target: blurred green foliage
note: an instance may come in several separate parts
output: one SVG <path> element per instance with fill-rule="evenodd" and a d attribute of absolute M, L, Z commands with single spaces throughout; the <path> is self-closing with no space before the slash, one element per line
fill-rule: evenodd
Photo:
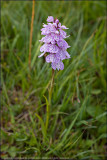
<path fill-rule="evenodd" d="M 35 6 L 35 12 L 32 47 L 31 71 L 29 71 L 28 64 L 29 44 L 30 28 L 32 9 L 32 1 L 15 1 L 5 2 L 1 1 L 1 64 L 2 68 L 1 79 L 2 83 L 1 122 L 1 157 L 4 158 L 10 157 L 15 158 L 15 157 L 22 158 L 24 157 L 29 158 L 41 158 L 45 157 L 81 159 L 105 159 L 106 140 L 106 127 L 105 123 L 106 119 L 106 63 L 106 2 L 104 1 L 36 1 Z M 45 63 L 43 58 L 38 59 L 39 51 L 41 45 L 38 41 L 42 38 L 40 30 L 42 27 L 42 23 L 46 23 L 46 20 L 49 15 L 56 17 L 60 20 L 62 24 L 67 26 L 70 29 L 66 31 L 70 37 L 66 40 L 71 47 L 67 50 L 71 56 L 71 59 L 65 60 L 64 63 L 65 67 L 63 71 L 55 71 L 55 76 L 54 89 L 52 97 L 51 114 L 49 122 L 48 132 L 45 125 L 47 113 L 46 112 L 46 100 L 44 96 L 48 98 L 48 89 L 51 77 L 52 70 L 49 64 Z"/>

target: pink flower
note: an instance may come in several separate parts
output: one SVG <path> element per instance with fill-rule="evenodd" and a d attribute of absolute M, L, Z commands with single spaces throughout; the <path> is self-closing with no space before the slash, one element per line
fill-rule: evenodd
<path fill-rule="evenodd" d="M 46 24 L 43 24 L 43 28 L 41 29 L 42 33 L 41 34 L 46 36 L 44 37 L 39 41 L 44 42 L 45 43 L 41 46 L 40 51 L 40 52 L 44 52 L 39 56 L 37 57 L 42 57 L 45 53 L 49 53 L 48 54 L 45 59 L 47 63 L 51 63 L 52 68 L 55 70 L 57 69 L 58 70 L 62 70 L 64 69 L 64 65 L 62 61 L 62 60 L 67 59 L 71 58 L 70 57 L 70 56 L 66 50 L 66 49 L 70 47 L 66 41 L 64 39 L 68 37 L 66 34 L 66 32 L 61 29 L 69 29 L 65 27 L 67 26 L 62 25 L 61 27 L 61 24 L 58 19 L 54 19 L 52 16 L 48 16 L 47 21 L 48 22 L 46 26 Z M 51 22 L 53 23 L 50 23 Z"/>

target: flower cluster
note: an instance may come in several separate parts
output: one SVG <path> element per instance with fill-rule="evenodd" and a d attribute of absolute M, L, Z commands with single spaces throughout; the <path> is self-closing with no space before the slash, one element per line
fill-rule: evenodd
<path fill-rule="evenodd" d="M 62 61 L 62 60 L 70 58 L 70 56 L 66 50 L 66 49 L 70 47 L 66 41 L 64 39 L 70 36 L 67 36 L 65 31 L 62 30 L 65 29 L 69 29 L 65 27 L 67 26 L 62 25 L 61 27 L 61 24 L 58 19 L 54 19 L 52 16 L 48 16 L 47 21 L 48 22 L 46 26 L 46 24 L 43 24 L 43 28 L 41 29 L 42 33 L 41 34 L 46 36 L 44 37 L 39 41 L 44 42 L 45 43 L 41 46 L 40 51 L 40 52 L 44 52 L 39 56 L 37 57 L 42 57 L 45 53 L 49 53 L 46 57 L 46 62 L 49 63 L 51 62 L 51 65 L 54 70 L 58 69 L 62 70 L 64 69 L 64 65 Z"/>

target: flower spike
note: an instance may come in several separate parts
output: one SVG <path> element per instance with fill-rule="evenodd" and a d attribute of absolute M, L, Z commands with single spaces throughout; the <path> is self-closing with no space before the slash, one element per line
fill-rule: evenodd
<path fill-rule="evenodd" d="M 57 69 L 58 70 L 62 70 L 64 69 L 64 65 L 62 61 L 62 60 L 67 59 L 71 58 L 70 57 L 70 56 L 66 50 L 66 49 L 70 47 L 66 41 L 64 39 L 70 36 L 67 36 L 65 31 L 62 30 L 65 29 L 69 29 L 65 27 L 67 26 L 62 25 L 61 27 L 61 24 L 57 18 L 55 20 L 52 16 L 48 16 L 47 21 L 47 25 L 43 23 L 43 28 L 41 30 L 41 34 L 46 36 L 44 37 L 40 40 L 38 41 L 45 43 L 41 46 L 40 51 L 41 52 L 43 53 L 39 56 L 38 56 L 39 58 L 43 56 L 45 53 L 49 53 L 48 54 L 45 58 L 45 59 L 47 63 L 51 63 L 52 68 L 55 70 Z"/>

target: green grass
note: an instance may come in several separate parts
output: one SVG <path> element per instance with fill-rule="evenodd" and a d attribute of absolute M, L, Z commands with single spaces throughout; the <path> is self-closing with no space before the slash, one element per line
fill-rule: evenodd
<path fill-rule="evenodd" d="M 5 159 L 9 157 L 14 158 L 16 157 L 21 158 L 38 158 L 42 159 L 47 158 L 56 158 L 88 159 L 105 159 L 106 141 L 106 80 L 106 13 L 106 7 L 105 2 L 95 1 L 96 2 L 82 1 L 84 2 L 76 1 L 77 2 L 71 1 L 36 1 L 32 47 L 31 71 L 29 71 L 28 65 L 29 43 L 30 27 L 32 7 L 32 2 L 28 1 L 24 2 L 20 1 L 14 2 L 2 2 L 1 19 L 1 63 L 2 68 L 1 79 L 2 84 L 1 121 L 1 157 Z M 67 26 L 70 29 L 66 31 L 70 36 L 67 41 L 71 47 L 67 50 L 71 56 L 71 59 L 65 60 L 64 65 L 65 67 L 63 71 L 55 71 L 54 88 L 51 101 L 49 124 L 48 129 L 46 129 L 46 121 L 48 105 L 48 92 L 52 69 L 51 69 L 50 64 L 45 63 L 44 58 L 38 58 L 40 46 L 39 40 L 42 38 L 40 30 L 42 27 L 42 23 L 46 23 L 46 20 L 49 15 L 56 17 L 60 20 L 62 24 Z"/>

